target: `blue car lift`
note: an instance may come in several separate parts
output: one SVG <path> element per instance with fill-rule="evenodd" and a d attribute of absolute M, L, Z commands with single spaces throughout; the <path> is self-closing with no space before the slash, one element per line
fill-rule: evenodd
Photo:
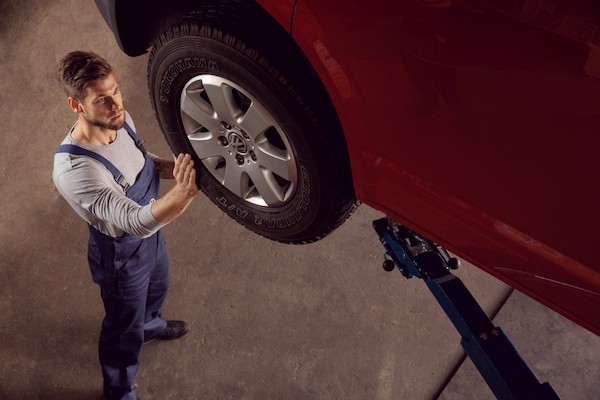
<path fill-rule="evenodd" d="M 405 278 L 417 277 L 423 279 L 462 337 L 461 344 L 490 388 L 497 399 L 506 400 L 551 400 L 560 399 L 549 383 L 541 384 L 501 329 L 494 325 L 459 278 L 453 275 L 450 271 L 457 268 L 459 264 L 458 260 L 450 256 L 447 251 L 425 238 L 388 218 L 383 218 L 372 222 L 386 251 L 385 270 L 391 271 L 397 268 Z"/>

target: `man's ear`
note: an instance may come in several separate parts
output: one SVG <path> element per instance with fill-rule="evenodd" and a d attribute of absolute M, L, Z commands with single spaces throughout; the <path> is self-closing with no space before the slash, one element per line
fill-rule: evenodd
<path fill-rule="evenodd" d="M 72 110 L 73 112 L 78 113 L 82 112 L 82 109 L 80 104 L 76 99 L 72 97 L 68 97 L 67 101 L 69 106 Z"/>

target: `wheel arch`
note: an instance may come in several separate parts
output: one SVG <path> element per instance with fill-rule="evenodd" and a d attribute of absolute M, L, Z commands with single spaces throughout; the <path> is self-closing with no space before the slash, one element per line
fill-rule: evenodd
<path fill-rule="evenodd" d="M 256 21 L 253 25 L 253 31 L 258 26 L 260 31 L 271 32 L 281 26 L 274 17 L 270 16 L 256 1 L 230 0 L 171 0 L 167 2 L 160 0 L 129 0 L 125 1 L 111 0 L 104 2 L 100 0 L 96 0 L 97 6 L 113 32 L 120 48 L 128 55 L 133 57 L 145 54 L 151 47 L 160 34 L 170 27 L 191 16 L 196 19 L 200 19 L 203 10 L 211 8 L 211 12 L 203 17 L 213 20 L 232 16 L 236 10 L 244 10 L 246 18 L 238 21 L 243 26 L 245 21 L 251 20 Z M 283 23 L 285 18 L 281 14 L 278 18 Z"/>
<path fill-rule="evenodd" d="M 107 2 L 96 0 L 97 6 L 111 29 L 119 46 L 123 52 L 132 57 L 139 56 L 145 54 L 162 32 L 193 11 L 200 2 L 189 0 L 170 0 L 168 3 L 160 0 L 129 0 L 125 1 L 111 0 Z"/>

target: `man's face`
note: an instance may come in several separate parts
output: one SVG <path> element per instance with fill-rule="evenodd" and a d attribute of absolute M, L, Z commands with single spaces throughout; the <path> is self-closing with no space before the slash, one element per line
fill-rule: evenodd
<path fill-rule="evenodd" d="M 122 95 L 118 84 L 111 73 L 107 78 L 90 83 L 86 88 L 86 95 L 83 101 L 79 102 L 80 110 L 85 118 L 93 125 L 106 129 L 115 130 L 121 129 L 125 123 L 125 113 Z"/>

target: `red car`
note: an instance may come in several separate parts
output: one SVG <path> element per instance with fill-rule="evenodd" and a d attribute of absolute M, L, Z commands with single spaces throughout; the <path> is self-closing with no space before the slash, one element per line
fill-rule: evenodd
<path fill-rule="evenodd" d="M 223 0 L 159 2 L 95 0 L 122 49 L 133 57 L 151 49 L 147 80 L 159 124 L 174 152 L 192 152 L 201 168 L 199 183 L 204 193 L 226 213 L 255 232 L 275 240 L 292 243 L 312 242 L 329 233 L 347 218 L 359 200 L 383 212 L 583 326 L 600 335 L 600 255 L 595 248 L 600 217 L 598 191 L 600 180 L 600 4 L 594 0 L 375 0 L 365 1 L 271 0 L 249 1 Z"/>

